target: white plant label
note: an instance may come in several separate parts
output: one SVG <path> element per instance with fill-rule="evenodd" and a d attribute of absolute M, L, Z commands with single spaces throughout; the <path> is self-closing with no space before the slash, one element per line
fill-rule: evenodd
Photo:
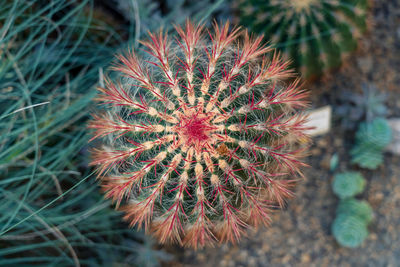
<path fill-rule="evenodd" d="M 316 136 L 325 134 L 329 132 L 331 128 L 331 124 L 332 110 L 331 106 L 324 106 L 326 107 L 319 108 L 308 112 L 308 120 L 306 124 L 304 125 L 307 127 L 312 127 L 312 129 L 306 131 L 306 133 L 312 136 Z"/>

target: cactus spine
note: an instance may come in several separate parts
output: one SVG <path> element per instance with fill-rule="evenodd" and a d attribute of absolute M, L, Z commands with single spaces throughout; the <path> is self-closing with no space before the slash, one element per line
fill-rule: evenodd
<path fill-rule="evenodd" d="M 303 164 L 300 159 L 304 150 L 299 141 L 306 139 L 304 122 L 305 118 L 301 111 L 306 105 L 307 92 L 299 88 L 298 79 L 288 84 L 281 82 L 294 74 L 287 69 L 288 63 L 283 61 L 268 47 L 262 45 L 262 37 L 252 38 L 247 32 L 237 28 L 230 29 L 229 23 L 214 26 L 214 31 L 206 33 L 203 27 L 187 22 L 185 27 L 176 27 L 177 35 L 172 41 L 163 30 L 155 34 L 149 33 L 150 39 L 142 42 L 146 55 L 140 57 L 132 51 L 118 57 L 119 63 L 112 68 L 119 81 L 106 80 L 104 88 L 99 88 L 101 96 L 97 99 L 105 104 L 102 112 L 95 114 L 89 127 L 95 130 L 93 138 L 102 138 L 102 146 L 94 151 L 92 164 L 98 166 L 98 174 L 107 197 L 114 199 L 118 208 L 122 202 L 126 220 L 153 233 L 162 242 L 175 242 L 194 247 L 203 246 L 214 242 L 237 241 L 247 227 L 269 223 L 270 210 L 276 203 L 281 206 L 292 194 L 290 189 L 301 174 L 300 168 Z"/>

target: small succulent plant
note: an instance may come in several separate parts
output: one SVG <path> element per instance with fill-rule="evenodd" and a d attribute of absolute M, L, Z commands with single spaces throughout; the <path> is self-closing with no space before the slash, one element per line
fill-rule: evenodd
<path fill-rule="evenodd" d="M 347 172 L 343 173 L 337 174 L 334 176 L 334 180 L 332 186 L 334 193 L 341 199 L 349 198 L 354 196 L 360 193 L 364 190 L 366 182 L 361 173 L 357 172 Z"/>
<path fill-rule="evenodd" d="M 340 245 L 345 247 L 354 248 L 360 246 L 365 239 L 367 238 L 368 234 L 367 224 L 360 217 L 347 214 L 338 214 L 334 221 L 332 225 L 332 232 L 335 238 Z"/>
<path fill-rule="evenodd" d="M 162 242 L 174 242 L 194 247 L 203 246 L 214 242 L 237 241 L 248 227 L 268 223 L 271 209 L 277 205 L 282 206 L 287 198 L 292 196 L 291 189 L 297 179 L 302 175 L 300 169 L 305 148 L 302 142 L 306 139 L 303 110 L 307 105 L 307 92 L 300 88 L 298 79 L 286 84 L 285 79 L 293 76 L 287 62 L 281 60 L 270 48 L 262 44 L 262 37 L 252 38 L 248 33 L 237 28 L 230 29 L 229 23 L 214 26 L 213 32 L 206 33 L 203 27 L 187 22 L 184 27 L 176 27 L 177 34 L 173 41 L 165 32 L 149 33 L 149 40 L 141 42 L 147 54 L 140 57 L 133 51 L 117 56 L 119 61 L 113 68 L 116 81 L 106 78 L 105 87 L 99 88 L 101 95 L 98 100 L 104 103 L 104 110 L 94 115 L 89 127 L 95 130 L 94 138 L 102 138 L 102 145 L 94 151 L 92 164 L 97 166 L 100 180 L 108 198 L 112 198 L 126 214 L 125 218 L 133 225 L 143 226 L 152 233 Z"/>
<path fill-rule="evenodd" d="M 370 122 L 376 118 L 383 117 L 387 116 L 387 109 L 385 102 L 387 98 L 386 94 L 381 92 L 374 84 L 362 83 L 362 93 L 357 93 L 350 90 L 345 91 L 341 93 L 338 97 L 338 103 L 335 107 L 335 113 L 341 117 L 341 126 L 346 129 L 351 130 L 356 130 L 359 123 L 364 120 Z"/>
<path fill-rule="evenodd" d="M 294 66 L 299 69 L 304 76 L 308 77 L 321 74 L 325 70 L 338 66 L 346 55 L 357 47 L 357 39 L 368 29 L 367 16 L 368 0 L 253 0 L 239 0 L 238 8 L 240 23 L 248 27 L 253 31 L 263 34 L 288 56 L 294 60 Z"/>
<path fill-rule="evenodd" d="M 368 235 L 367 225 L 372 221 L 373 214 L 372 209 L 367 201 L 361 201 L 354 198 L 353 197 L 363 192 L 365 185 L 365 181 L 361 173 L 355 172 L 343 172 L 345 173 L 336 174 L 332 185 L 334 193 L 341 199 L 336 210 L 336 217 L 332 225 L 332 232 L 335 238 L 340 245 L 345 247 L 354 248 L 360 246 L 367 237 Z"/>
<path fill-rule="evenodd" d="M 373 212 L 371 207 L 368 202 L 364 201 L 362 201 L 352 198 L 348 199 L 347 199 L 340 201 L 339 205 L 336 212 L 338 214 L 345 214 L 360 217 L 364 222 L 369 223 L 372 221 L 373 216 Z"/>
<path fill-rule="evenodd" d="M 390 126 L 386 119 L 382 118 L 378 118 L 369 123 L 362 123 L 359 128 L 356 135 L 356 143 L 362 146 L 366 146 L 378 149 L 382 149 L 386 147 L 390 143 L 392 138 L 392 134 Z"/>
<path fill-rule="evenodd" d="M 361 124 L 356 134 L 356 144 L 351 153 L 352 158 L 352 162 L 357 164 L 361 167 L 369 169 L 375 169 L 383 163 L 383 149 L 388 145 L 389 145 L 392 139 L 392 131 L 390 126 L 386 119 L 382 118 L 377 118 L 370 122 L 365 122 Z"/>

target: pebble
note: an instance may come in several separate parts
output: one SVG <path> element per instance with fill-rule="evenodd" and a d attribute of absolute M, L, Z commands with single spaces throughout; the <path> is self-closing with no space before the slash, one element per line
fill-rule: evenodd
<path fill-rule="evenodd" d="M 334 146 L 337 147 L 342 147 L 343 143 L 343 139 L 339 138 L 335 138 L 334 141 Z"/>
<path fill-rule="evenodd" d="M 318 147 L 322 148 L 326 148 L 328 144 L 328 140 L 325 139 L 327 138 L 320 138 L 316 143 Z"/>
<path fill-rule="evenodd" d="M 301 262 L 304 263 L 309 263 L 311 259 L 310 255 L 306 253 L 304 254 L 302 254 L 301 257 Z"/>
<path fill-rule="evenodd" d="M 370 73 L 373 67 L 373 62 L 372 57 L 368 56 L 366 57 L 362 57 L 357 59 L 357 63 L 359 67 L 364 74 Z"/>
<path fill-rule="evenodd" d="M 331 157 L 331 155 L 325 155 L 321 161 L 320 164 L 321 167 L 325 169 L 330 169 Z"/>
<path fill-rule="evenodd" d="M 321 155 L 322 152 L 321 149 L 320 150 L 317 146 L 316 148 L 311 149 L 310 154 L 314 156 L 318 156 Z"/>
<path fill-rule="evenodd" d="M 254 257 L 250 257 L 247 262 L 247 266 L 252 267 L 253 267 L 257 266 L 257 262 L 255 258 Z"/>
<path fill-rule="evenodd" d="M 282 259 L 282 263 L 285 264 L 286 264 L 291 260 L 292 256 L 290 254 L 286 254 Z"/>
<path fill-rule="evenodd" d="M 372 233 L 369 235 L 369 239 L 373 240 L 377 240 L 377 234 L 376 233 Z"/>
<path fill-rule="evenodd" d="M 242 250 L 239 252 L 238 259 L 239 261 L 244 262 L 245 262 L 248 256 L 248 252 L 246 250 Z"/>

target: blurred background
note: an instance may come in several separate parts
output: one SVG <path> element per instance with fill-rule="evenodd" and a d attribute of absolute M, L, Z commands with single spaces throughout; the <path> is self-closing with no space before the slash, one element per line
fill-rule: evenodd
<path fill-rule="evenodd" d="M 0 0 L 0 266 L 291 266 L 400 266 L 400 62 L 400 2 L 396 0 L 230 0 L 31 0 Z M 305 179 L 295 189 L 296 197 L 288 202 L 284 210 L 275 213 L 270 227 L 252 231 L 238 244 L 228 244 L 196 251 L 171 245 L 162 246 L 141 232 L 130 228 L 101 192 L 89 163 L 88 141 L 91 137 L 87 129 L 87 121 L 95 107 L 96 86 L 101 85 L 115 54 L 130 47 L 139 48 L 139 40 L 147 37 L 146 31 L 155 31 L 161 27 L 170 32 L 175 24 L 181 24 L 188 18 L 211 27 L 213 21 L 229 20 L 248 29 L 255 34 L 260 34 L 286 58 L 292 60 L 292 65 L 303 78 L 304 87 L 311 91 L 310 124 L 318 126 L 311 134 L 313 139 L 307 163 L 311 166 L 305 170 Z"/>

